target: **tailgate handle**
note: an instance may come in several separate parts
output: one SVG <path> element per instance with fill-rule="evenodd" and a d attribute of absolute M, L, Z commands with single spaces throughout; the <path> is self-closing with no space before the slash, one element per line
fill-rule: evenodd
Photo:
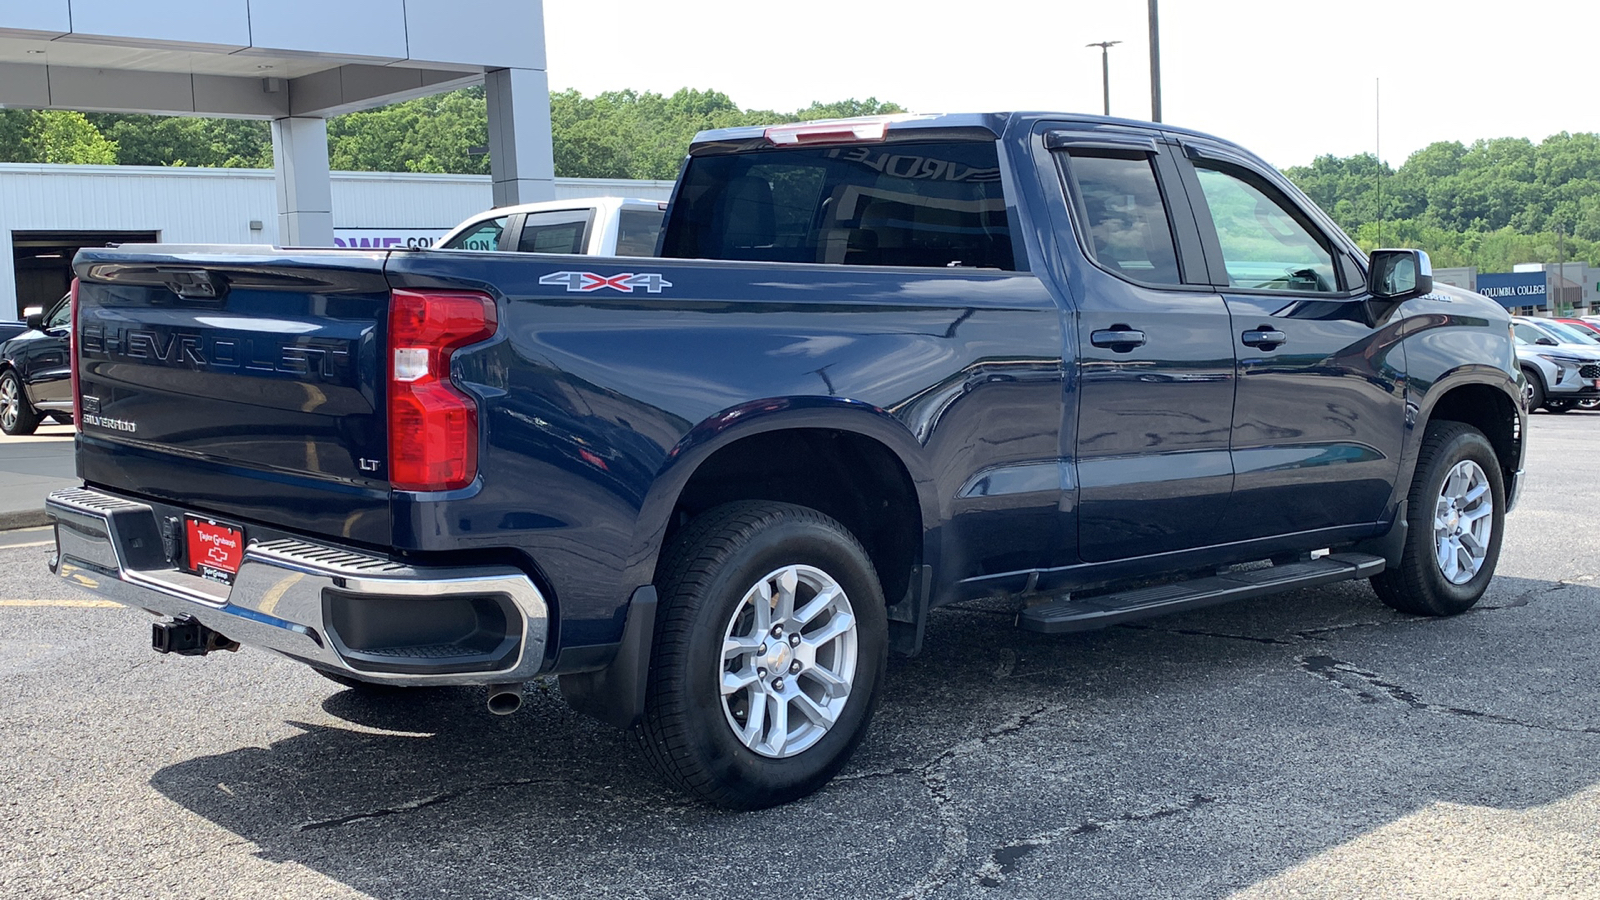
<path fill-rule="evenodd" d="M 185 299 L 219 299 L 227 285 L 205 268 L 156 267 L 162 282 L 170 291 Z"/>

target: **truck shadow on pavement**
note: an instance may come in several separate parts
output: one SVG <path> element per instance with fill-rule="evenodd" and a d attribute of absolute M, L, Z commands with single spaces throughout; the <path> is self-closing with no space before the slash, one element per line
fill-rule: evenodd
<path fill-rule="evenodd" d="M 630 737 L 568 711 L 552 684 L 530 685 L 522 712 L 503 719 L 486 713 L 481 690 L 439 689 L 375 696 L 335 688 L 297 735 L 271 744 L 183 761 L 156 772 L 150 783 L 166 797 L 252 843 L 261 858 L 303 865 L 360 892 L 382 898 L 453 896 L 750 896 L 775 883 L 796 897 L 995 896 L 1158 897 L 1224 895 L 1273 878 L 1423 809 L 1445 804 L 1488 810 L 1525 810 L 1561 800 L 1600 782 L 1600 720 L 1594 686 L 1600 591 L 1590 585 L 1501 577 L 1477 610 L 1449 620 L 1418 620 L 1382 608 L 1365 583 L 1338 585 L 1080 635 L 1045 637 L 1014 630 L 1008 603 L 976 602 L 937 612 L 922 656 L 894 662 L 871 733 L 843 774 L 819 794 L 783 808 L 736 815 L 691 802 L 654 781 Z"/>

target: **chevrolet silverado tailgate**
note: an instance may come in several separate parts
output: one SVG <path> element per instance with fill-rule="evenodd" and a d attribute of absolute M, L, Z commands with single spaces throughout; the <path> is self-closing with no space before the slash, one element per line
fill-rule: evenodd
<path fill-rule="evenodd" d="M 148 245 L 80 252 L 74 266 L 80 280 L 75 330 L 80 395 L 79 475 L 88 483 L 242 521 L 258 521 L 361 543 L 388 545 L 390 536 L 389 485 L 383 470 L 387 440 L 380 364 L 389 291 L 383 272 L 385 254 L 350 251 L 273 251 L 255 248 Z"/>

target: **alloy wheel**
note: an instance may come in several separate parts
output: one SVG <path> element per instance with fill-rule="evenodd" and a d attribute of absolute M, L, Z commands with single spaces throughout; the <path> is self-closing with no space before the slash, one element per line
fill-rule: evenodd
<path fill-rule="evenodd" d="M 8 433 L 15 429 L 20 413 L 19 398 L 15 379 L 11 377 L 0 378 L 0 426 Z"/>
<path fill-rule="evenodd" d="M 856 617 L 843 587 L 825 571 L 806 565 L 789 565 L 767 574 L 747 591 L 728 621 L 724 634 L 719 675 L 724 716 L 740 743 L 761 756 L 780 759 L 798 755 L 817 743 L 836 722 L 850 697 L 856 674 L 859 641 Z"/>
<path fill-rule="evenodd" d="M 1464 584 L 1473 579 L 1483 567 L 1490 543 L 1494 511 L 1493 496 L 1486 473 L 1475 461 L 1468 459 L 1457 463 L 1445 478 L 1437 501 L 1434 522 L 1436 561 L 1443 576 L 1452 584 Z"/>

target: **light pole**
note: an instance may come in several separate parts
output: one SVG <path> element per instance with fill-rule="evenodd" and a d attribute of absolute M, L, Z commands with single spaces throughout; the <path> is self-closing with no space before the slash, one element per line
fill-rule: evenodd
<path fill-rule="evenodd" d="M 1090 47 L 1098 47 L 1102 49 L 1103 89 L 1103 107 L 1105 116 L 1110 116 L 1109 89 L 1109 47 L 1122 43 L 1120 41 L 1091 42 L 1085 46 Z"/>
<path fill-rule="evenodd" d="M 1151 86 L 1152 121 L 1160 123 L 1162 118 L 1159 36 L 1157 0 L 1148 0 L 1149 44 Z"/>

